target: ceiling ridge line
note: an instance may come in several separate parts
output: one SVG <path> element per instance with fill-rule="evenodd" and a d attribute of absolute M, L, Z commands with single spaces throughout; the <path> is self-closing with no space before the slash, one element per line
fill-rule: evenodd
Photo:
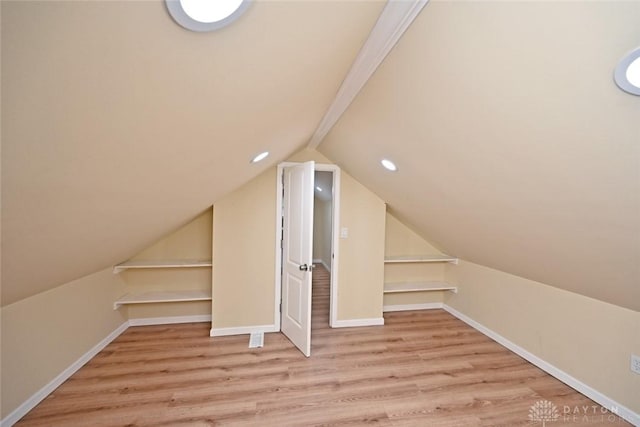
<path fill-rule="evenodd" d="M 384 8 L 344 79 L 334 99 L 317 127 L 308 144 L 308 148 L 316 149 L 325 137 L 349 106 L 376 70 L 396 44 L 429 0 L 422 0 L 400 1 L 389 0 Z"/>

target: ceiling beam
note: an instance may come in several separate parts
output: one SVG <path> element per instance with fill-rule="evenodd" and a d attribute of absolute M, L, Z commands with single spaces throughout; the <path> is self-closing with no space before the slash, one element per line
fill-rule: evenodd
<path fill-rule="evenodd" d="M 411 24 L 429 0 L 412 0 L 408 1 L 388 0 L 386 5 L 346 76 L 336 95 L 310 140 L 308 147 L 315 149 L 321 142 L 346 110 L 365 84 Z"/>

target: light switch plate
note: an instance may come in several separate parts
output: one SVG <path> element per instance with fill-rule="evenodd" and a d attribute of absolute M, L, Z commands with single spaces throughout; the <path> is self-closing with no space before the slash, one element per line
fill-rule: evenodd
<path fill-rule="evenodd" d="M 342 227 L 340 230 L 340 238 L 344 239 L 348 238 L 348 228 L 346 227 Z"/>
<path fill-rule="evenodd" d="M 631 370 L 637 374 L 640 374 L 640 356 L 632 354 L 631 357 L 631 367 L 630 365 Z"/>

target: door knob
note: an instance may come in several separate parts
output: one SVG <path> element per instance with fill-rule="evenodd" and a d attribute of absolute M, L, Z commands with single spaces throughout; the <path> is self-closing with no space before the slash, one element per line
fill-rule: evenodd
<path fill-rule="evenodd" d="M 308 264 L 304 264 L 299 266 L 299 270 L 304 271 L 310 271 L 311 269 Z"/>

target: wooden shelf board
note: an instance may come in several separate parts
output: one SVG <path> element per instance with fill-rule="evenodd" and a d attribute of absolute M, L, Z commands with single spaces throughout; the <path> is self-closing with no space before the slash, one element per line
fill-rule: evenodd
<path fill-rule="evenodd" d="M 114 266 L 113 272 L 115 274 L 127 269 L 142 269 L 165 268 L 187 268 L 208 267 L 212 267 L 212 260 L 183 259 L 185 260 L 130 260 Z"/>
<path fill-rule="evenodd" d="M 421 292 L 422 291 L 452 291 L 457 294 L 457 287 L 444 282 L 439 282 L 435 281 L 433 282 L 413 282 L 403 283 L 405 282 L 397 283 L 385 283 L 383 292 L 386 293 Z"/>
<path fill-rule="evenodd" d="M 421 255 L 399 256 L 386 257 L 384 262 L 388 264 L 393 263 L 427 263 L 446 262 L 450 262 L 456 264 L 458 263 L 458 258 L 447 255 L 439 254 L 434 255 Z"/>
<path fill-rule="evenodd" d="M 129 293 L 124 295 L 114 302 L 114 311 L 122 305 L 137 304 L 160 303 L 178 302 L 201 301 L 207 301 L 212 299 L 211 293 L 207 291 L 197 290 L 188 290 L 184 291 L 153 291 L 141 293 Z"/>

